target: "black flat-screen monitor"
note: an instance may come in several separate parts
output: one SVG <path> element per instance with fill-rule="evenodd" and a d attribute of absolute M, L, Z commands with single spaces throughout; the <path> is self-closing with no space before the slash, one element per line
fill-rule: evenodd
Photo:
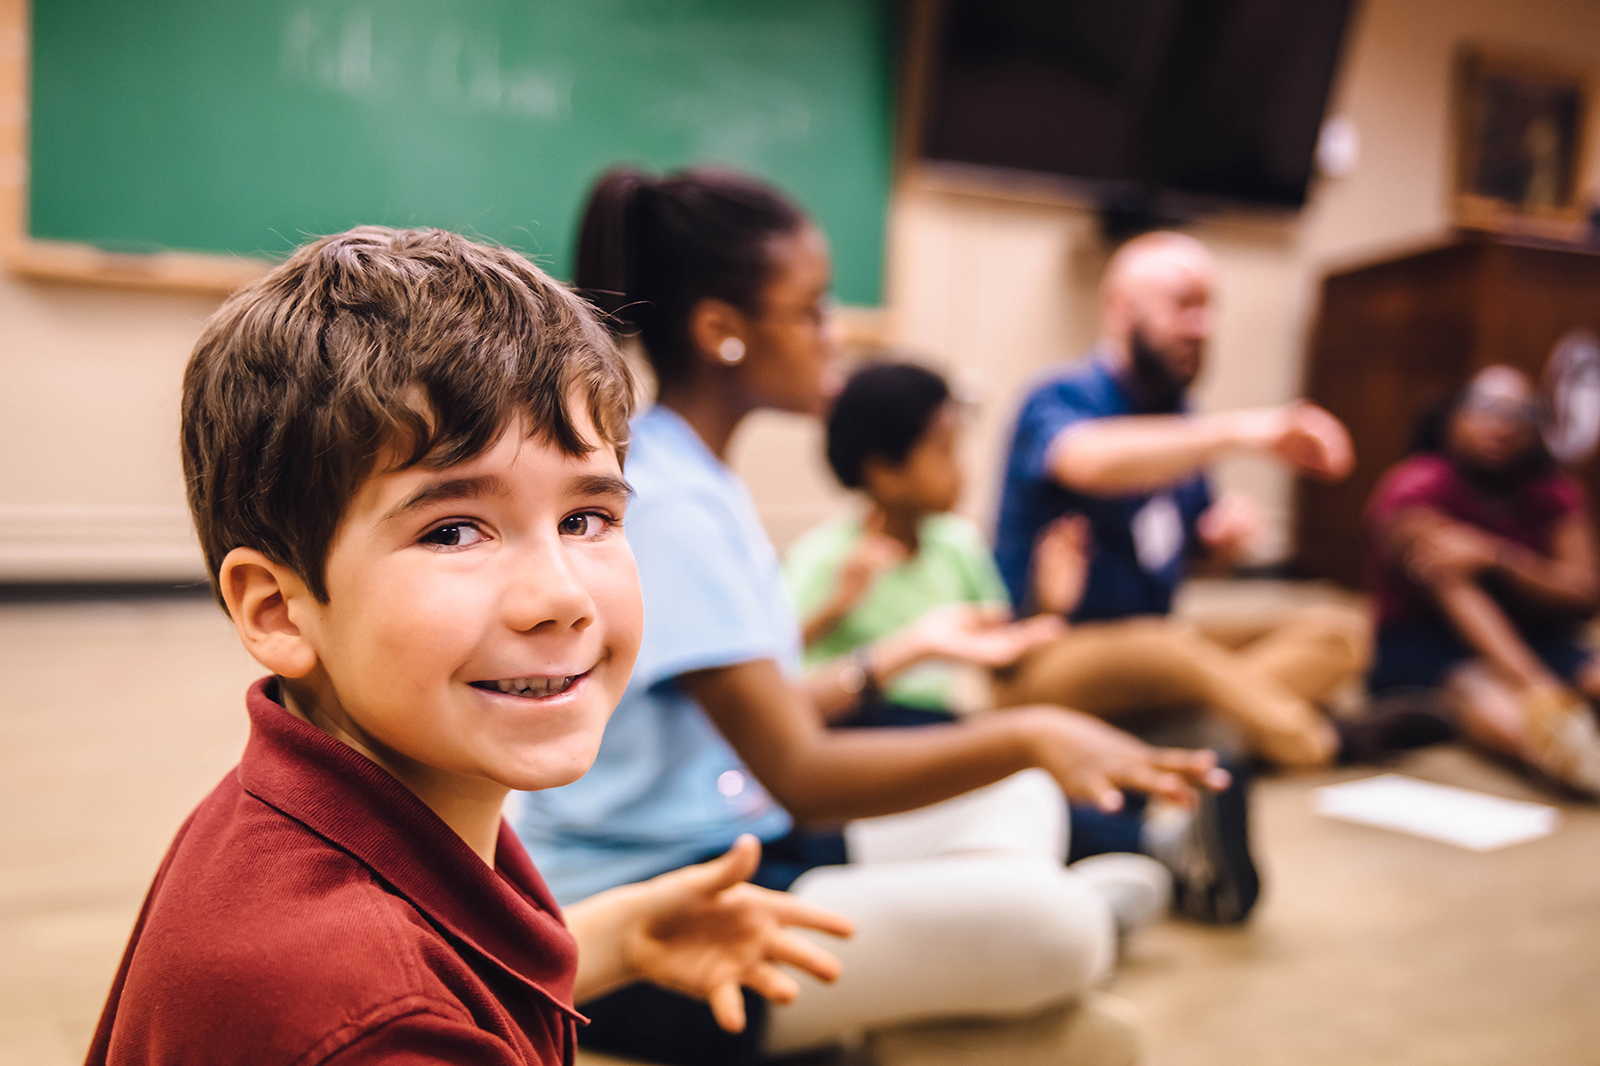
<path fill-rule="evenodd" d="M 947 0 L 943 7 L 927 92 L 920 154 L 932 160 L 1046 173 L 1084 181 L 1110 199 L 1128 192 L 1296 207 L 1305 201 L 1317 139 L 1352 0 Z"/>

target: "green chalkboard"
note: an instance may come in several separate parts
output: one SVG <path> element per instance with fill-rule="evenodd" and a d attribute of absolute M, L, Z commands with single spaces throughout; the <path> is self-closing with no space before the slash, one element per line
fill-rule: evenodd
<path fill-rule="evenodd" d="M 29 230 L 33 238 L 83 242 L 118 251 L 164 250 L 279 256 L 308 237 L 362 223 L 439 226 L 508 243 L 568 277 L 576 217 L 588 184 L 604 167 L 624 160 L 659 168 L 711 162 L 735 166 L 774 180 L 807 207 L 834 243 L 837 297 L 858 306 L 880 303 L 885 221 L 890 179 L 893 19 L 886 0 L 33 0 Z"/>

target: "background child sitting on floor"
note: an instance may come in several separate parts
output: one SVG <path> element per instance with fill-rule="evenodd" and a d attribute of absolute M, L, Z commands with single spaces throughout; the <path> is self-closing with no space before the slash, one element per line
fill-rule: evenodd
<path fill-rule="evenodd" d="M 805 535 L 788 553 L 784 570 L 804 626 L 809 683 L 817 707 L 837 726 L 926 725 L 953 719 L 958 661 L 1001 670 L 1044 643 L 1075 639 L 1061 619 L 1074 607 L 1085 580 L 1087 528 L 1081 516 L 1065 516 L 1046 528 L 1036 543 L 1031 575 L 1033 616 L 1013 622 L 1005 585 L 979 530 L 954 512 L 964 481 L 958 459 L 962 414 L 944 379 L 927 368 L 904 362 L 881 362 L 857 369 L 833 404 L 826 423 L 828 462 L 841 483 L 865 496 L 865 510 L 824 524 Z M 1258 895 L 1258 878 L 1248 848 L 1247 785 L 1235 767 L 1236 785 L 1219 796 L 1207 796 L 1195 813 L 1164 805 L 1147 813 L 1131 794 L 1128 810 L 1110 813 L 1073 805 L 1069 862 L 1107 852 L 1143 852 L 1160 860 L 1174 875 L 1174 900 L 1182 913 L 1205 920 L 1242 920 Z"/>

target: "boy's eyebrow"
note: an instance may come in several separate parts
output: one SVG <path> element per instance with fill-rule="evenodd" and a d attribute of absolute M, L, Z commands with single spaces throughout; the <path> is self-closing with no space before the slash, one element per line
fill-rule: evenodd
<path fill-rule="evenodd" d="M 607 474 L 588 474 L 575 479 L 572 488 L 573 494 L 586 496 L 605 495 L 621 497 L 626 500 L 634 498 L 635 492 L 631 485 L 622 478 Z"/>
<path fill-rule="evenodd" d="M 428 483 L 416 490 L 384 514 L 380 522 L 386 523 L 416 509 L 439 502 L 477 499 L 489 496 L 504 496 L 510 493 L 504 481 L 496 475 L 450 478 Z"/>

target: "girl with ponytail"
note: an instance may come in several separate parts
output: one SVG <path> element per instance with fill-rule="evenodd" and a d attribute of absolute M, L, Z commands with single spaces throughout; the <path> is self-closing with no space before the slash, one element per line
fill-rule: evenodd
<path fill-rule="evenodd" d="M 706 442 L 720 458 L 735 424 L 758 407 L 819 414 L 836 345 L 827 322 L 831 271 L 825 239 L 797 207 L 768 186 L 733 172 L 700 169 L 655 180 L 639 171 L 620 167 L 605 174 L 594 187 L 580 230 L 575 284 L 602 311 L 618 334 L 636 335 L 657 379 L 659 403 L 700 424 L 684 407 L 719 423 Z"/>
<path fill-rule="evenodd" d="M 637 493 L 624 522 L 645 597 L 645 632 L 635 671 L 589 773 L 571 786 L 527 795 L 517 828 L 562 903 L 721 854 L 744 832 L 764 842 L 756 883 L 792 892 L 855 919 L 856 939 L 838 946 L 845 976 L 794 1001 L 796 978 L 769 967 L 755 994 L 746 997 L 752 1020 L 739 1034 L 722 1032 L 703 1003 L 644 985 L 581 1006 L 593 1021 L 580 1038 L 595 1049 L 668 1063 L 753 1062 L 914 1020 L 1060 1010 L 1062 1021 L 1027 1029 L 1044 1059 L 1073 1041 L 1075 1018 L 1131 1040 L 1120 1012 L 1074 1008 L 1113 962 L 1116 935 L 1103 888 L 1065 869 L 1062 793 L 1115 809 L 1126 786 L 1181 801 L 1225 781 L 1210 754 L 1153 749 L 1096 719 L 1055 708 L 1023 708 L 961 724 L 913 729 L 829 731 L 800 684 L 800 633 L 774 552 L 744 486 L 725 463 L 729 440 L 744 417 L 761 408 L 817 415 L 826 404 L 836 347 L 828 316 L 830 264 L 825 238 L 799 208 L 767 184 L 727 171 L 693 170 L 661 177 L 617 168 L 595 184 L 580 229 L 576 283 L 621 335 L 636 337 L 658 380 L 657 404 L 634 424 L 626 474 Z M 795 831 L 795 824 L 836 825 L 854 819 L 848 834 Z M 870 692 L 873 663 L 850 666 Z"/>

